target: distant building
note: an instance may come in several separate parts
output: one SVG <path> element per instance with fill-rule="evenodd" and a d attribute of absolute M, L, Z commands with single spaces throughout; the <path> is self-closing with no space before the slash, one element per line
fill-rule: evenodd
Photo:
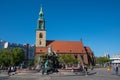
<path fill-rule="evenodd" d="M 37 58 L 42 54 L 46 52 L 47 52 L 47 48 L 50 46 L 52 46 L 52 50 L 56 52 L 58 55 L 61 54 L 69 54 L 76 58 L 76 59 L 81 60 L 79 61 L 83 64 L 90 65 L 94 65 L 95 63 L 95 58 L 93 53 L 91 49 L 89 48 L 91 47 L 85 46 L 84 45 L 82 41 L 69 41 L 53 40 L 46 40 L 46 36 L 45 21 L 43 11 L 41 6 L 39 14 L 38 23 L 36 31 L 36 47 L 35 54 L 35 58 Z"/>
<path fill-rule="evenodd" d="M 25 58 L 27 61 L 35 59 L 34 58 L 35 45 L 32 45 L 32 46 L 28 44 L 21 44 L 11 43 L 6 41 L 0 40 L 0 50 L 5 49 L 5 48 L 10 49 L 17 48 L 18 47 L 23 49 L 25 53 Z"/>
<path fill-rule="evenodd" d="M 7 42 L 5 41 L 0 39 L 0 50 L 4 49 L 4 44 Z"/>
<path fill-rule="evenodd" d="M 110 55 L 106 52 L 104 55 L 104 57 L 109 58 L 110 58 Z"/>
<path fill-rule="evenodd" d="M 120 54 L 115 54 L 109 59 L 112 60 L 113 65 L 114 64 L 119 63 L 120 65 Z"/>

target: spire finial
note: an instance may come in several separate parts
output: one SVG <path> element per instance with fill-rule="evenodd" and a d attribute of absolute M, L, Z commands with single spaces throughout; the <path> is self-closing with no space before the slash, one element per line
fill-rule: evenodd
<path fill-rule="evenodd" d="M 42 3 L 41 5 L 39 15 L 42 16 L 44 16 L 42 8 Z"/>

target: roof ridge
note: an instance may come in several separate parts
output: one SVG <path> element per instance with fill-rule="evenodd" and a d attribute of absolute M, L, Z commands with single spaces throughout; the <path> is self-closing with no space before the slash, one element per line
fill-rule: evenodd
<path fill-rule="evenodd" d="M 82 42 L 80 41 L 75 41 L 63 40 L 46 40 L 49 41 L 54 41 L 65 42 Z"/>

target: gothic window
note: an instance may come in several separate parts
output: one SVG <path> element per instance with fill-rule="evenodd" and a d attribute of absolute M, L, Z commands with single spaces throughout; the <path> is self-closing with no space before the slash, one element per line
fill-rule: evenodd
<path fill-rule="evenodd" d="M 85 56 L 81 55 L 81 58 L 84 62 L 84 57 Z"/>
<path fill-rule="evenodd" d="M 78 56 L 76 53 L 74 56 L 77 60 Z"/>
<path fill-rule="evenodd" d="M 41 32 L 39 35 L 39 38 L 43 38 L 43 34 Z"/>

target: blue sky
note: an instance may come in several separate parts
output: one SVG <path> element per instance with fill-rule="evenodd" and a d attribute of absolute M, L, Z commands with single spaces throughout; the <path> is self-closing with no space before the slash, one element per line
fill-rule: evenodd
<path fill-rule="evenodd" d="M 46 22 L 45 26 L 47 31 L 47 40 L 57 40 L 76 41 L 80 41 L 81 37 L 85 46 L 90 46 L 93 51 L 96 57 L 97 56 L 103 56 L 104 52 L 108 52 L 112 57 L 112 54 L 120 54 L 120 1 L 118 0 L 41 0 L 0 0 L 0 39 L 2 39 L 11 42 L 20 43 L 24 44 L 25 43 L 35 44 L 35 30 L 37 27 L 37 21 L 40 8 L 40 4 L 42 3 L 44 14 L 44 15 Z"/>

